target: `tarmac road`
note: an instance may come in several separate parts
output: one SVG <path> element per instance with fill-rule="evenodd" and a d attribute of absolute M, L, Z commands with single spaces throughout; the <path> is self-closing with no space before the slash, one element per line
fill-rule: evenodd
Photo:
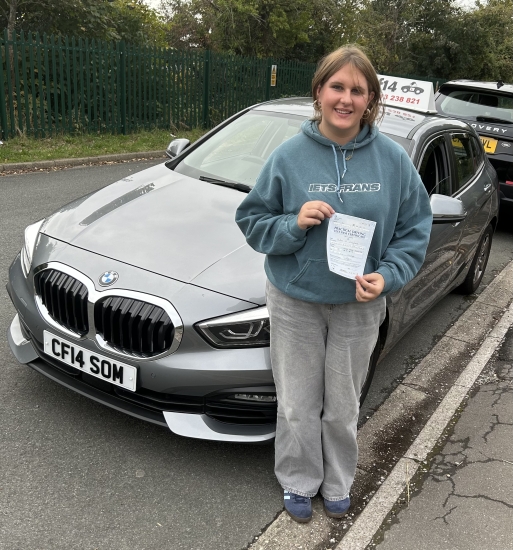
<path fill-rule="evenodd" d="M 104 407 L 61 387 L 15 361 L 3 336 L 0 341 L 0 411 L 2 426 L 0 438 L 0 550 L 58 550 L 62 549 L 141 550 L 149 549 L 224 550 L 245 548 L 282 509 L 281 490 L 273 476 L 273 446 L 230 445 L 186 439 Z M 5 289 L 7 268 L 21 246 L 24 226 L 49 214 L 62 204 L 160 161 L 151 161 L 87 167 L 0 177 L 0 263 L 0 332 L 5 335 L 14 311 Z M 383 401 L 406 372 L 427 353 L 473 300 L 451 294 L 439 303 L 379 365 L 374 383 L 362 413 L 362 422 Z M 496 234 L 484 285 L 513 257 L 513 232 L 500 229 Z"/>

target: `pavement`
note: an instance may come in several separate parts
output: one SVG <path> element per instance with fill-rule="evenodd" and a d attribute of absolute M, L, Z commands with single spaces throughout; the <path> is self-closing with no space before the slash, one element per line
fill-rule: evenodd
<path fill-rule="evenodd" d="M 391 513 L 368 548 L 383 550 L 482 550 L 504 550 L 513 548 L 513 328 L 510 328 L 500 350 L 488 363 L 476 383 L 440 449 L 414 480 L 405 504 Z"/>
<path fill-rule="evenodd" d="M 0 175 L 8 175 L 39 170 L 50 170 L 63 169 L 78 166 L 124 162 L 128 162 L 136 160 L 144 160 L 158 158 L 167 159 L 164 149 L 158 151 L 137 152 L 113 154 L 80 158 L 74 158 L 50 160 L 43 160 L 30 162 L 12 163 L 8 163 L 0 164 Z"/>

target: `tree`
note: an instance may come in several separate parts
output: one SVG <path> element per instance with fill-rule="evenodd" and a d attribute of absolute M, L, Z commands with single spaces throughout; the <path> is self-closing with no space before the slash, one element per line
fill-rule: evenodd
<path fill-rule="evenodd" d="M 18 13 L 18 10 L 23 6 L 29 5 L 35 1 L 33 0 L 0 0 L 0 20 L 2 23 L 2 28 L 6 28 L 8 32 L 9 37 L 11 37 L 16 25 Z"/>
<path fill-rule="evenodd" d="M 157 12 L 151 8 L 141 0 L 111 0 L 111 6 L 112 10 L 110 17 L 113 22 L 116 32 L 120 39 L 132 44 L 143 45 L 147 45 L 166 46 L 166 35 L 164 22 Z"/>
<path fill-rule="evenodd" d="M 456 7 L 453 0 L 433 0 L 429 2 L 422 0 L 370 0 L 362 13 L 362 43 L 366 45 L 370 56 L 379 72 L 388 73 L 418 73 L 428 75 L 434 70 L 432 65 L 423 61 L 437 56 L 432 54 L 446 43 L 451 22 L 461 13 L 461 9 Z"/>
<path fill-rule="evenodd" d="M 346 44 L 358 42 L 361 37 L 361 25 L 362 3 L 358 0 L 312 0 L 312 24 L 308 31 L 308 41 L 296 44 L 293 50 L 294 58 L 302 61 L 317 62 L 325 55 L 336 48 Z"/>
<path fill-rule="evenodd" d="M 33 32 L 82 37 L 91 39 L 114 40 L 123 40 L 138 44 L 164 44 L 164 29 L 161 21 L 155 12 L 140 0 L 0 0 L 0 24 L 10 32 L 23 30 Z"/>
<path fill-rule="evenodd" d="M 352 39 L 355 35 L 355 16 L 358 12 L 359 0 L 162 0 L 162 6 L 166 14 L 169 44 L 173 47 L 182 48 L 206 48 L 222 52 L 267 57 L 298 59 L 304 61 L 316 61 L 331 48 Z"/>
<path fill-rule="evenodd" d="M 292 48 L 296 43 L 308 40 L 307 31 L 311 22 L 311 6 L 307 0 L 164 0 L 162 4 L 168 16 L 168 40 L 172 47 L 192 47 L 207 48 L 222 52 L 249 55 L 282 56 Z"/>
<path fill-rule="evenodd" d="M 490 0 L 486 3 L 478 1 L 472 10 L 461 10 L 453 0 L 434 0 L 427 2 L 420 0 L 369 0 L 362 12 L 363 30 L 361 43 L 366 45 L 369 54 L 379 72 L 436 76 L 449 79 L 458 78 L 467 78 L 479 80 L 513 80 L 513 0 Z"/>
<path fill-rule="evenodd" d="M 455 22 L 450 34 L 451 38 L 451 45 L 447 52 L 448 65 L 451 78 L 469 78 L 479 80 L 500 80 L 513 82 L 513 0 L 489 0 L 486 4 L 477 3 L 476 9 L 462 14 Z"/>

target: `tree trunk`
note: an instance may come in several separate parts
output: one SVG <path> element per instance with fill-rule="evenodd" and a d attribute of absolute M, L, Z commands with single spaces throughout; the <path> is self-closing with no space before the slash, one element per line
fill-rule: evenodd
<path fill-rule="evenodd" d="M 7 24 L 8 36 L 11 40 L 15 27 L 16 23 L 16 19 L 19 0 L 10 0 L 9 7 L 8 26 Z"/>

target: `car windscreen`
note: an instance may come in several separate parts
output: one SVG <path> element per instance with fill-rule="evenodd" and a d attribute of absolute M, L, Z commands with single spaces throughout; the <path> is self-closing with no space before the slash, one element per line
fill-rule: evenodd
<path fill-rule="evenodd" d="M 253 186 L 263 165 L 273 150 L 288 139 L 299 133 L 301 124 L 305 119 L 301 116 L 289 114 L 250 111 L 231 122 L 197 147 L 174 168 L 176 172 L 199 179 L 200 177 L 211 178 Z"/>
<path fill-rule="evenodd" d="M 447 115 L 459 118 L 467 118 L 476 120 L 480 117 L 484 117 L 484 120 L 493 118 L 498 122 L 513 123 L 513 97 L 493 90 L 484 89 L 480 90 L 475 90 L 464 88 L 443 87 L 437 101 L 437 106 L 438 110 Z"/>
<path fill-rule="evenodd" d="M 174 167 L 174 171 L 197 179 L 208 178 L 253 186 L 265 162 L 270 155 L 279 145 L 300 132 L 300 128 L 305 117 L 298 115 L 260 111 L 250 111 L 228 124 L 192 151 L 178 164 Z M 409 154 L 412 144 L 412 140 L 397 135 L 388 127 L 384 133 L 403 147 Z"/>

